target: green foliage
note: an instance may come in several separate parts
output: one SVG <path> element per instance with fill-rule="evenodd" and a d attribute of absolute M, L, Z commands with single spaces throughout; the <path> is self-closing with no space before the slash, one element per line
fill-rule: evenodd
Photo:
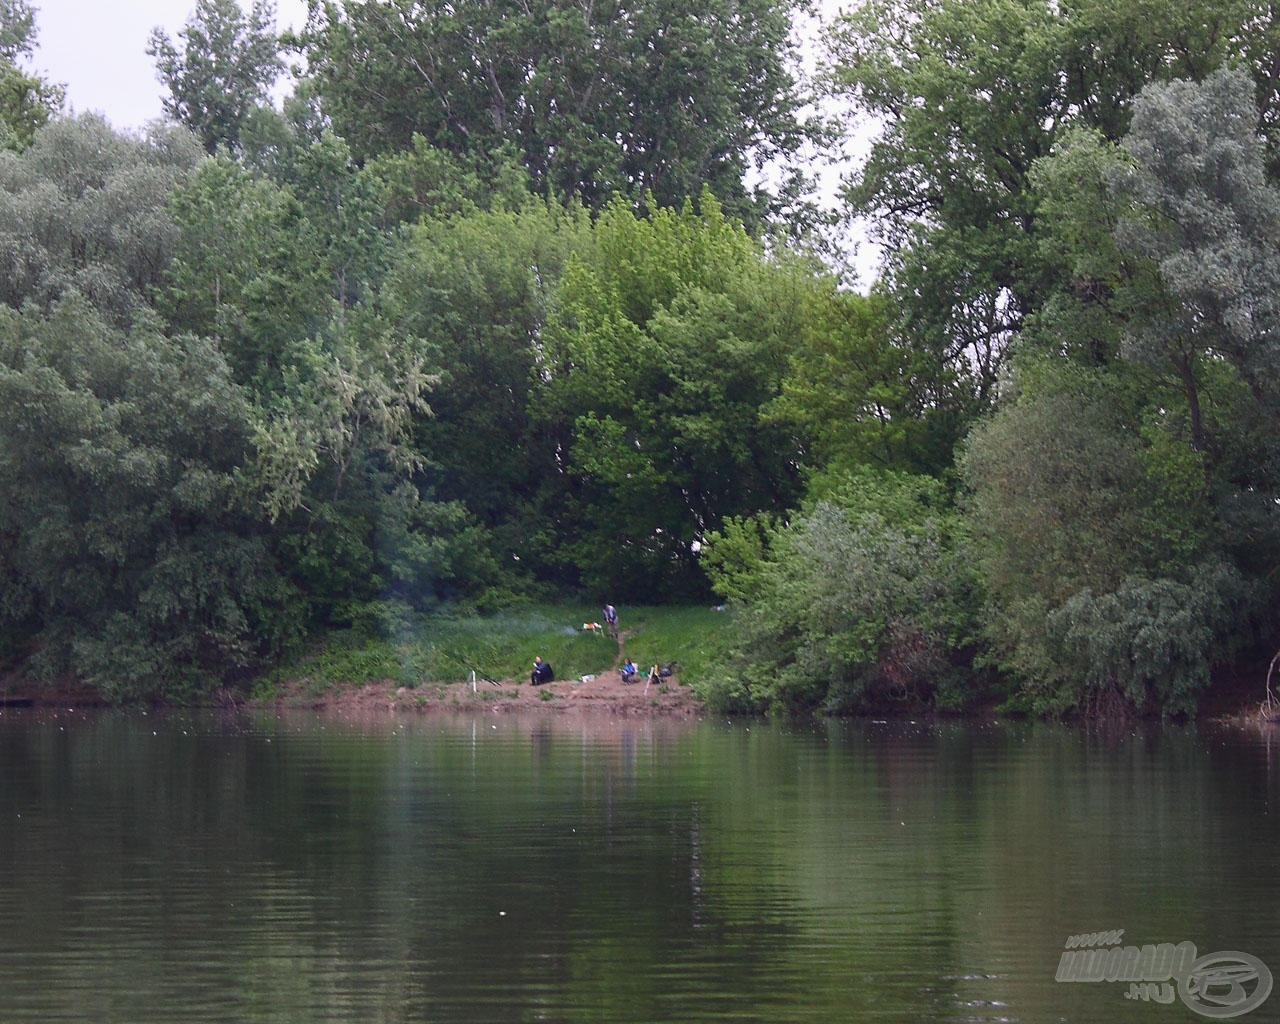
<path fill-rule="evenodd" d="M 824 710 L 837 713 L 899 705 L 913 707 L 928 701 L 939 686 L 955 687 L 950 678 L 973 631 L 971 585 L 956 522 L 935 482 L 922 478 L 866 471 L 826 482 L 826 495 L 813 500 L 788 524 L 770 532 L 767 550 L 754 570 L 738 568 L 716 582 L 727 592 L 749 592 L 750 603 L 736 612 L 736 630 L 727 657 L 703 689 L 711 704 L 730 710 L 771 710 L 791 713 Z M 713 554 L 721 540 L 713 534 L 707 546 Z"/>
<path fill-rule="evenodd" d="M 298 657 L 273 670 L 272 678 L 305 678 L 315 693 L 319 694 L 335 684 L 363 683 L 384 680 L 400 680 L 403 674 L 401 660 L 396 649 L 379 637 L 370 635 L 363 629 L 335 630 L 326 636 L 323 643 L 312 647 Z M 261 681 L 258 685 L 260 691 L 266 687 Z"/>
<path fill-rule="evenodd" d="M 1115 706 L 1146 713 L 1185 713 L 1207 683 L 1209 667 L 1227 657 L 1233 637 L 1247 635 L 1244 594 L 1258 596 L 1233 569 L 1202 570 L 1198 566 L 1219 564 L 1211 555 L 1216 541 L 1203 460 L 1178 434 L 1177 417 L 1158 404 L 1175 397 L 1126 387 L 1121 373 L 1022 359 L 1015 393 L 1001 410 L 972 435 L 960 468 L 968 488 L 967 518 L 988 600 L 984 621 L 991 654 L 1041 712 L 1096 706 L 1102 694 L 1114 698 Z M 1177 617 L 1184 613 L 1197 616 L 1194 632 Z"/>
<path fill-rule="evenodd" d="M 290 136 L 275 148 L 267 172 L 222 154 L 204 161 L 173 199 L 173 214 L 181 233 L 157 304 L 177 326 L 219 336 L 240 380 L 267 394 L 278 392 L 293 363 L 305 359 L 306 339 L 327 329 L 334 319 L 338 330 L 346 313 L 375 294 L 387 269 L 391 242 L 381 225 L 383 183 L 355 165 L 344 142 L 323 129 L 314 140 Z"/>
<path fill-rule="evenodd" d="M 431 399 L 431 414 L 417 417 L 413 427 L 414 445 L 425 456 L 420 478 L 424 491 L 437 501 L 462 503 L 488 535 L 484 550 L 515 579 L 545 573 L 554 548 L 547 482 L 555 464 L 555 436 L 536 422 L 537 359 L 546 328 L 548 306 L 571 253 L 590 245 L 590 223 L 585 214 L 531 199 L 516 209 L 479 210 L 473 207 L 427 220 L 405 233 L 379 300 L 385 319 L 403 333 L 429 340 L 429 358 L 440 379 Z"/>
<path fill-rule="evenodd" d="M 7 61 L 0 59 L 0 149 L 20 152 L 30 146 L 36 135 L 60 109 L 64 100 L 63 89 L 40 78 L 26 73 Z"/>
<path fill-rule="evenodd" d="M 695 542 L 727 517 L 785 505 L 798 496 L 795 444 L 783 427 L 762 421 L 761 411 L 778 393 L 788 349 L 803 325 L 812 270 L 784 261 L 770 262 L 740 228 L 725 217 L 711 196 L 703 195 L 702 208 L 654 209 L 644 220 L 617 203 L 597 220 L 591 249 L 569 267 L 556 294 L 542 346 L 540 423 L 557 426 L 564 464 L 554 480 L 561 492 L 556 504 L 569 513 L 559 552 L 591 590 L 639 595 L 646 601 L 698 592 Z"/>
<path fill-rule="evenodd" d="M 64 99 L 63 87 L 21 70 L 19 62 L 31 56 L 36 40 L 35 9 L 22 0 L 0 0 L 0 150 L 22 151 L 30 145 L 36 134 L 61 109 Z"/>
<path fill-rule="evenodd" d="M 1179 309 L 1158 332 L 1135 333 L 1130 356 L 1153 362 L 1176 360 L 1189 343 L 1198 358 L 1209 352 L 1227 357 L 1263 407 L 1280 424 L 1280 345 L 1275 341 L 1279 316 L 1274 299 L 1280 284 L 1280 190 L 1266 181 L 1263 143 L 1258 135 L 1252 83 L 1240 72 L 1222 71 L 1200 84 L 1181 82 L 1152 87 L 1139 96 L 1126 145 L 1135 167 L 1120 183 L 1121 192 L 1137 209 L 1118 226 L 1121 247 L 1154 261 L 1165 288 Z"/>
<path fill-rule="evenodd" d="M 1208 684 L 1215 659 L 1231 653 L 1232 638 L 1244 635 L 1239 626 L 1257 607 L 1257 588 L 1226 563 L 1214 562 L 1196 567 L 1185 583 L 1167 579 L 1127 578 L 1109 593 L 1097 594 L 1086 588 L 1075 594 L 1046 618 L 1047 632 L 1058 654 L 1067 663 L 1067 686 L 1050 696 L 1045 710 L 1106 709 L 1109 702 L 1121 704 L 1123 708 L 1164 715 L 1194 715 L 1199 698 Z"/>
<path fill-rule="evenodd" d="M 592 223 L 582 211 L 531 200 L 515 210 L 470 208 L 426 221 L 406 234 L 378 302 L 384 316 L 398 329 L 432 341 L 430 356 L 441 373 L 429 417 L 418 417 L 414 440 L 426 457 L 420 479 L 434 500 L 462 502 L 489 533 L 492 554 L 505 573 L 553 580 L 561 584 L 664 598 L 696 592 L 701 584 L 693 546 L 702 531 L 726 514 L 748 513 L 798 494 L 793 443 L 783 427 L 761 422 L 760 408 L 776 394 L 787 347 L 801 329 L 811 270 L 785 261 L 773 262 L 705 195 L 703 211 L 654 209 L 646 219 L 617 203 Z"/>
<path fill-rule="evenodd" d="M 1113 142 L 1127 131 L 1132 101 L 1147 83 L 1177 77 L 1200 79 L 1230 60 L 1251 54 L 1259 74 L 1275 81 L 1266 17 L 1256 17 L 1255 4 L 1165 0 L 1120 6 L 1100 0 L 1068 4 L 1039 0 L 872 0 L 853 7 L 832 33 L 831 89 L 882 125 L 868 158 L 853 178 L 847 197 L 853 210 L 873 220 L 887 249 L 885 285 L 894 302 L 894 333 L 923 358 L 938 390 L 937 403 L 966 423 L 992 403 L 1009 342 L 1056 289 L 1060 260 L 1054 249 L 1039 244 L 1033 169 L 1072 128 L 1091 128 Z M 1076 258 L 1087 257 L 1088 248 L 1075 248 Z"/>
<path fill-rule="evenodd" d="M 1280 388 L 1276 66 L 1268 27 L 1250 3 L 1156 0 L 1120 10 L 1099 0 L 868 0 L 840 22 L 831 81 L 884 126 L 848 191 L 851 209 L 879 218 L 887 275 L 871 296 L 850 294 L 778 236 L 765 245 L 748 233 L 760 211 L 742 176 L 755 157 L 789 153 L 808 131 L 782 64 L 787 6 L 428 8 L 408 0 L 316 2 L 299 40 L 312 68 L 279 113 L 262 102 L 279 60 L 267 6 L 201 0 L 180 47 L 153 35 L 177 115 L 198 130 L 212 157 L 184 130 L 123 137 L 95 118 L 59 119 L 13 63 L 31 50 L 32 12 L 21 0 L 0 0 L 0 399 L 0 620 L 5 658 L 30 653 L 41 672 L 92 678 L 114 697 L 184 697 L 293 656 L 307 632 L 341 631 L 317 677 L 389 673 L 409 685 L 480 671 L 523 678 L 535 653 L 578 676 L 618 651 L 564 622 L 471 621 L 466 615 L 553 593 L 632 606 L 628 652 L 643 662 L 680 661 L 719 707 L 797 711 L 964 705 L 973 663 L 1000 668 L 1024 707 L 1188 713 L 1213 670 L 1273 620 L 1280 560 Z M 712 587 L 734 610 L 665 613 L 657 602 L 709 601 Z M 952 507 L 957 450 L 964 502 Z"/>
<path fill-rule="evenodd" d="M 311 4 L 309 22 L 297 41 L 326 114 L 361 160 L 408 150 L 415 136 L 470 161 L 514 151 L 540 196 L 576 199 L 597 210 L 619 194 L 636 201 L 651 192 L 661 205 L 673 205 L 707 187 L 741 215 L 751 214 L 754 203 L 742 179 L 751 163 L 794 151 L 812 131 L 802 119 L 802 98 L 788 69 L 790 8 L 766 0 L 592 5 L 588 7 L 542 2 L 519 7 L 483 4 L 435 8 L 400 0 L 392 3 L 344 0 Z"/>
<path fill-rule="evenodd" d="M 465 515 L 434 512 L 411 481 L 422 462 L 410 439 L 415 416 L 427 411 L 427 395 L 435 379 L 425 371 L 422 345 L 414 339 L 394 336 L 374 312 L 360 307 L 346 321 L 298 350 L 307 356 L 290 367 L 283 392 L 261 408 L 243 475 L 254 487 L 262 509 L 281 529 L 280 547 L 290 571 L 311 598 L 313 614 L 318 622 L 350 623 L 353 609 L 393 589 L 419 603 L 431 604 L 451 582 L 451 565 L 482 564 L 464 553 L 468 526 Z M 459 530 L 460 534 L 446 551 L 432 548 L 441 538 L 415 537 L 415 531 L 430 524 Z M 441 575 L 428 580 L 428 569 L 436 569 Z"/>
<path fill-rule="evenodd" d="M 177 328 L 218 336 L 238 381 L 269 393 L 279 389 L 281 379 L 302 356 L 296 350 L 329 316 L 319 234 L 290 190 L 250 172 L 224 155 L 202 161 L 188 182 L 176 191 L 171 205 L 178 236 L 156 304 Z"/>
<path fill-rule="evenodd" d="M 715 591 L 732 604 L 748 604 L 755 596 L 761 580 L 760 573 L 768 556 L 770 543 L 782 525 L 775 516 L 761 514 L 749 516 L 727 516 L 720 529 L 709 535 L 701 553 L 701 560 Z"/>
<path fill-rule="evenodd" d="M 1046 275 L 1055 282 L 1039 310 L 1029 315 L 1017 349 L 1060 355 L 1093 367 L 1105 365 L 1116 359 L 1124 338 L 1126 316 L 1135 306 L 1150 305 L 1157 290 L 1145 265 L 1126 259 L 1115 242 L 1114 231 L 1127 210 L 1125 202 L 1115 194 L 1114 180 L 1126 173 L 1130 162 L 1121 146 L 1092 129 L 1070 129 L 1056 142 L 1052 153 L 1033 164 L 1030 177 L 1035 194 L 1037 218 L 1034 232 L 1038 253 L 1046 268 Z"/>
<path fill-rule="evenodd" d="M 502 151 L 468 159 L 443 148 L 433 146 L 421 134 L 415 134 L 406 149 L 379 154 L 366 163 L 369 172 L 381 184 L 385 219 L 391 223 L 413 223 L 430 218 L 442 218 L 465 212 L 469 208 L 518 210 L 524 205 L 532 190 L 528 175 L 514 152 Z"/>
<path fill-rule="evenodd" d="M 185 134 L 162 130 L 144 139 L 115 134 L 101 118 L 86 115 L 74 119 L 57 119 L 37 133 L 31 145 L 19 154 L 0 152 L 0 301 L 16 309 L 29 302 L 47 309 L 72 290 L 80 293 L 115 324 L 126 325 L 145 305 L 151 289 L 159 283 L 178 236 L 167 205 L 171 194 L 199 159 L 199 151 Z"/>
<path fill-rule="evenodd" d="M 0 0 L 0 59 L 14 64 L 20 57 L 29 57 L 33 51 L 36 37 L 35 18 L 36 10 L 23 0 Z"/>
<path fill-rule="evenodd" d="M 329 302 L 341 312 L 368 298 L 382 282 L 389 256 L 390 240 L 383 223 L 385 216 L 385 185 L 374 173 L 358 166 L 347 143 L 326 128 L 305 146 L 296 147 L 285 167 L 278 168 L 301 204 L 311 230 L 327 288 Z"/>
<path fill-rule="evenodd" d="M 1254 514 L 1276 489 L 1275 349 L 1270 342 L 1279 204 L 1267 177 L 1250 82 L 1238 72 L 1217 72 L 1200 82 L 1153 83 L 1132 100 L 1132 128 L 1117 145 L 1093 131 L 1075 131 L 1033 169 L 1041 252 L 1059 267 L 1058 282 L 1023 337 L 1004 404 L 969 440 L 961 471 L 972 490 L 968 512 L 989 600 L 986 631 L 991 657 L 1015 679 L 1034 710 L 1080 708 L 1188 714 L 1211 672 L 1249 638 L 1262 595 L 1261 579 L 1277 562 L 1276 533 Z"/>
<path fill-rule="evenodd" d="M 275 4 L 268 0 L 255 0 L 247 16 L 236 0 L 196 0 L 195 10 L 179 34 L 180 44 L 176 44 L 159 28 L 152 31 L 145 51 L 156 60 L 157 77 L 169 92 L 162 102 L 166 115 L 192 131 L 211 155 L 222 149 L 238 154 L 243 127 L 252 109 L 268 102 L 270 89 L 284 69 L 274 25 Z"/>
<path fill-rule="evenodd" d="M 780 393 L 763 409 L 763 421 L 785 427 L 797 437 L 805 470 L 820 473 L 829 468 L 853 470 L 863 465 L 929 474 L 944 473 L 950 465 L 959 424 L 943 393 L 948 374 L 938 375 L 927 354 L 905 344 L 892 333 L 893 305 L 880 290 L 868 296 L 835 289 L 834 283 L 814 282 L 803 317 L 799 319 Z"/>
<path fill-rule="evenodd" d="M 248 446 L 251 414 L 244 395 L 234 386 L 216 349 L 198 338 L 167 339 L 149 318 L 126 336 L 111 330 L 85 304 L 73 299 L 60 304 L 47 318 L 34 311 L 0 317 L 0 398 L 8 412 L 0 428 L 0 587 L 0 623 L 27 631 L 32 639 L 32 668 L 47 679 L 68 676 L 91 681 L 110 699 L 135 699 L 214 686 L 252 665 L 268 635 L 254 613 L 282 596 L 265 541 L 239 496 L 235 470 Z"/>
<path fill-rule="evenodd" d="M 404 483 L 382 502 L 374 533 L 376 552 L 386 578 L 386 592 L 414 609 L 427 610 L 439 603 L 473 603 L 483 608 L 501 599 L 502 581 L 499 566 L 489 546 L 489 536 L 460 502 L 423 501 L 416 489 Z"/>

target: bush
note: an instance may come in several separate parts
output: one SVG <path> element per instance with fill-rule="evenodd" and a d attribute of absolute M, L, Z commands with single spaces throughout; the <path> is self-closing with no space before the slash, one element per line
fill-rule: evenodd
<path fill-rule="evenodd" d="M 862 473 L 837 482 L 790 524 L 771 531 L 755 565 L 742 556 L 750 547 L 734 542 L 731 576 L 712 576 L 721 592 L 751 595 L 740 612 L 732 650 L 704 686 L 708 703 L 725 710 L 844 713 L 892 704 L 916 705 L 931 700 L 939 679 L 949 679 L 948 703 L 958 701 L 952 670 L 972 630 L 969 576 L 956 542 L 955 523 L 936 482 L 902 475 Z M 712 551 L 722 537 L 711 538 Z"/>
<path fill-rule="evenodd" d="M 1223 657 L 1230 653 L 1225 638 L 1242 634 L 1238 627 L 1259 595 L 1236 570 L 1222 562 L 1201 566 L 1188 584 L 1169 579 L 1130 578 L 1112 593 L 1079 592 L 1046 618 L 1048 635 L 1056 643 L 1073 684 L 1054 695 L 1056 703 L 1040 710 L 1105 706 L 1118 702 L 1136 712 L 1178 716 L 1194 714 L 1199 697 L 1209 682 L 1214 656 Z"/>

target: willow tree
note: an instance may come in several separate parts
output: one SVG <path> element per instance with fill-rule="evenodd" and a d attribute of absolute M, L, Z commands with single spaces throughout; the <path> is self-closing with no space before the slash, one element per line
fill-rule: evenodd
<path fill-rule="evenodd" d="M 127 332 L 112 327 L 75 294 L 48 312 L 0 310 L 0 395 L 8 412 L 0 426 L 0 625 L 12 654 L 31 655 L 27 666 L 43 680 L 81 679 L 115 699 L 191 698 L 228 684 L 253 667 L 288 626 L 277 610 L 288 606 L 291 595 L 267 543 L 264 520 L 241 472 L 250 451 L 254 418 L 247 396 L 234 382 L 215 344 L 193 336 L 167 337 L 154 317 L 144 316 Z"/>
<path fill-rule="evenodd" d="M 1013 375 L 1000 410 L 971 434 L 961 466 L 969 491 L 970 525 L 989 603 L 985 629 L 993 657 L 1016 679 L 1022 695 L 1039 709 L 1087 708 L 1192 713 L 1215 668 L 1247 653 L 1275 600 L 1271 581 L 1280 550 L 1274 506 L 1278 489 L 1274 281 L 1280 255 L 1280 200 L 1268 178 L 1253 83 L 1239 72 L 1221 71 L 1200 82 L 1153 83 L 1134 98 L 1131 127 L 1116 146 L 1095 133 L 1077 132 L 1035 171 L 1045 240 L 1067 272 L 1036 317 L 1013 361 Z"/>
<path fill-rule="evenodd" d="M 893 329 L 907 343 L 932 358 L 937 376 L 950 378 L 946 402 L 967 418 L 991 404 L 1010 341 L 1053 290 L 1059 267 L 1036 239 L 1038 214 L 1031 173 L 1037 161 L 1049 155 L 1068 127 L 1090 127 L 1113 142 L 1127 132 L 1133 99 L 1147 83 L 1175 78 L 1200 79 L 1228 61 L 1253 57 L 1259 78 L 1272 72 L 1263 47 L 1270 21 L 1265 5 L 1246 2 L 1163 0 L 1123 6 L 1101 0 L 1065 4 L 1041 0 L 866 0 L 838 21 L 831 42 L 831 89 L 882 125 L 864 164 L 853 174 L 846 194 L 850 210 L 872 221 L 886 250 L 885 282 L 899 311 Z"/>
<path fill-rule="evenodd" d="M 146 306 L 153 289 L 160 285 L 179 234 L 168 202 L 199 161 L 201 153 L 185 131 L 160 127 L 144 138 L 121 135 L 95 114 L 54 120 L 35 135 L 31 145 L 20 153 L 0 153 L 0 301 L 16 308 L 28 302 L 47 308 L 74 290 L 87 298 L 113 323 L 124 324 Z"/>

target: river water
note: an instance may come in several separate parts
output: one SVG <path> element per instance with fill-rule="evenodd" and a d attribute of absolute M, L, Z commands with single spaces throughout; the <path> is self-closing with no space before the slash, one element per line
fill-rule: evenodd
<path fill-rule="evenodd" d="M 1188 1022 L 1256 1002 L 1265 976 L 1280 969 L 1280 740 L 1276 733 L 1202 726 L 1087 729 L 1037 723 L 863 722 L 798 726 L 528 715 L 325 717 L 308 714 L 150 714 L 5 710 L 0 715 L 0 1022 L 151 1024 L 155 1022 L 590 1022 Z M 1086 950 L 1149 946 L 1142 971 L 1179 944 L 1187 961 L 1229 951 L 1246 981 L 1183 998 L 1176 981 L 1060 980 L 1069 938 L 1084 935 Z M 1280 1021 L 1280 993 L 1263 993 L 1243 1021 Z"/>

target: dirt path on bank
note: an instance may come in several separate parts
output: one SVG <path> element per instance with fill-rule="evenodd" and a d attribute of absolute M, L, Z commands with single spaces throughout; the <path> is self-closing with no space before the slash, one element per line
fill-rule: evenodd
<path fill-rule="evenodd" d="M 676 675 L 651 682 L 642 676 L 638 681 L 623 683 L 619 669 L 625 658 L 626 630 L 617 635 L 617 651 L 612 668 L 575 679 L 559 679 L 534 687 L 528 679 L 494 681 L 482 679 L 455 683 L 427 683 L 411 688 L 384 681 L 336 686 L 316 693 L 304 679 L 282 685 L 274 704 L 284 707 L 303 707 L 336 712 L 478 710 L 496 713 L 516 711 L 597 712 L 618 715 L 670 715 L 682 717 L 700 717 L 706 709 Z"/>
<path fill-rule="evenodd" d="M 286 707 L 304 707 L 342 712 L 382 710 L 397 711 L 479 710 L 496 713 L 517 711 L 598 712 L 619 715 L 672 715 L 684 717 L 702 716 L 704 705 L 675 676 L 653 683 L 639 682 L 623 683 L 618 670 L 613 669 L 574 680 L 557 680 L 535 687 L 528 681 L 428 683 L 410 689 L 387 681 L 335 687 L 320 693 L 309 693 L 305 680 L 283 686 L 274 704 Z"/>

